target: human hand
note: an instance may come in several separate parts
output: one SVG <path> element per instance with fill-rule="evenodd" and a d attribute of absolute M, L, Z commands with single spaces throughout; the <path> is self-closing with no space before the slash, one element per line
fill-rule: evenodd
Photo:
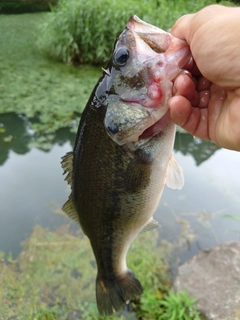
<path fill-rule="evenodd" d="M 215 5 L 206 7 L 197 13 L 181 17 L 172 28 L 171 33 L 176 37 L 186 40 L 190 47 L 194 60 L 188 62 L 185 67 L 189 72 L 184 72 L 175 79 L 173 90 L 174 96 L 169 101 L 170 113 L 173 121 L 195 136 L 204 139 L 210 139 L 222 147 L 240 151 L 240 46 L 238 42 L 240 26 L 240 8 L 231 8 Z"/>

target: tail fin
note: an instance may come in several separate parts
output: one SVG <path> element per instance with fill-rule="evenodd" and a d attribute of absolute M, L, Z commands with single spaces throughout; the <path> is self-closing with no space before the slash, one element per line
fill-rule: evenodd
<path fill-rule="evenodd" d="M 114 311 L 118 311 L 127 301 L 141 295 L 143 293 L 143 289 L 140 282 L 132 271 L 128 269 L 127 273 L 120 277 L 110 280 L 102 279 L 99 274 L 96 280 L 96 298 L 97 302 L 98 310 L 101 315 L 110 315 L 114 313 Z"/>

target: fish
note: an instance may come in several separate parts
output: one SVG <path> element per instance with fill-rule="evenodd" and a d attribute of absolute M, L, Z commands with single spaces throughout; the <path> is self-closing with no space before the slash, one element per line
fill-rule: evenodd
<path fill-rule="evenodd" d="M 126 258 L 129 247 L 139 233 L 155 228 L 158 224 L 152 217 L 158 205 L 165 183 L 168 187 L 180 189 L 184 183 L 183 172 L 173 155 L 173 147 L 176 127 L 170 117 L 168 109 L 168 100 L 172 95 L 173 81 L 190 57 L 189 47 L 185 41 L 175 38 L 169 33 L 144 21 L 135 15 L 128 20 L 125 28 L 116 40 L 111 57 L 92 93 L 81 117 L 73 151 L 66 154 L 62 159 L 62 165 L 66 179 L 71 187 L 71 193 L 62 210 L 82 227 L 83 232 L 89 239 L 97 263 L 96 292 L 97 309 L 101 315 L 110 315 L 122 308 L 124 304 L 139 296 L 143 293 L 142 285 L 132 270 L 127 267 Z"/>

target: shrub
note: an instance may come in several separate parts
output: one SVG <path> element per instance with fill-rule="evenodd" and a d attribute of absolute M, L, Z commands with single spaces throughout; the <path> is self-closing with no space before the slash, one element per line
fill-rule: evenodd
<path fill-rule="evenodd" d="M 102 64 L 106 62 L 110 56 L 113 44 L 116 38 L 123 30 L 130 16 L 136 14 L 142 19 L 152 24 L 159 26 L 163 29 L 168 29 L 178 17 L 186 13 L 196 11 L 204 6 L 215 2 L 216 1 L 206 0 L 195 1 L 189 0 L 147 0 L 137 1 L 131 0 L 127 1 L 123 0 L 59 0 L 58 4 L 49 15 L 47 21 L 40 28 L 41 36 L 39 40 L 40 49 L 52 58 L 68 63 L 77 61 L 83 63 Z"/>
<path fill-rule="evenodd" d="M 50 9 L 50 5 L 56 5 L 57 1 L 58 0 L 1 0 L 0 3 L 0 13 L 6 14 L 13 13 L 21 13 L 32 12 L 45 11 L 49 11 Z"/>

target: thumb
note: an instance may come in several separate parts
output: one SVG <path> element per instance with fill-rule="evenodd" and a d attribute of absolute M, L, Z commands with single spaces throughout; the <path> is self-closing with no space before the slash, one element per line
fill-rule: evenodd
<path fill-rule="evenodd" d="M 170 32 L 173 36 L 184 40 L 189 44 L 190 44 L 190 37 L 191 23 L 193 18 L 195 14 L 188 14 L 179 18 L 175 23 L 171 29 Z"/>

